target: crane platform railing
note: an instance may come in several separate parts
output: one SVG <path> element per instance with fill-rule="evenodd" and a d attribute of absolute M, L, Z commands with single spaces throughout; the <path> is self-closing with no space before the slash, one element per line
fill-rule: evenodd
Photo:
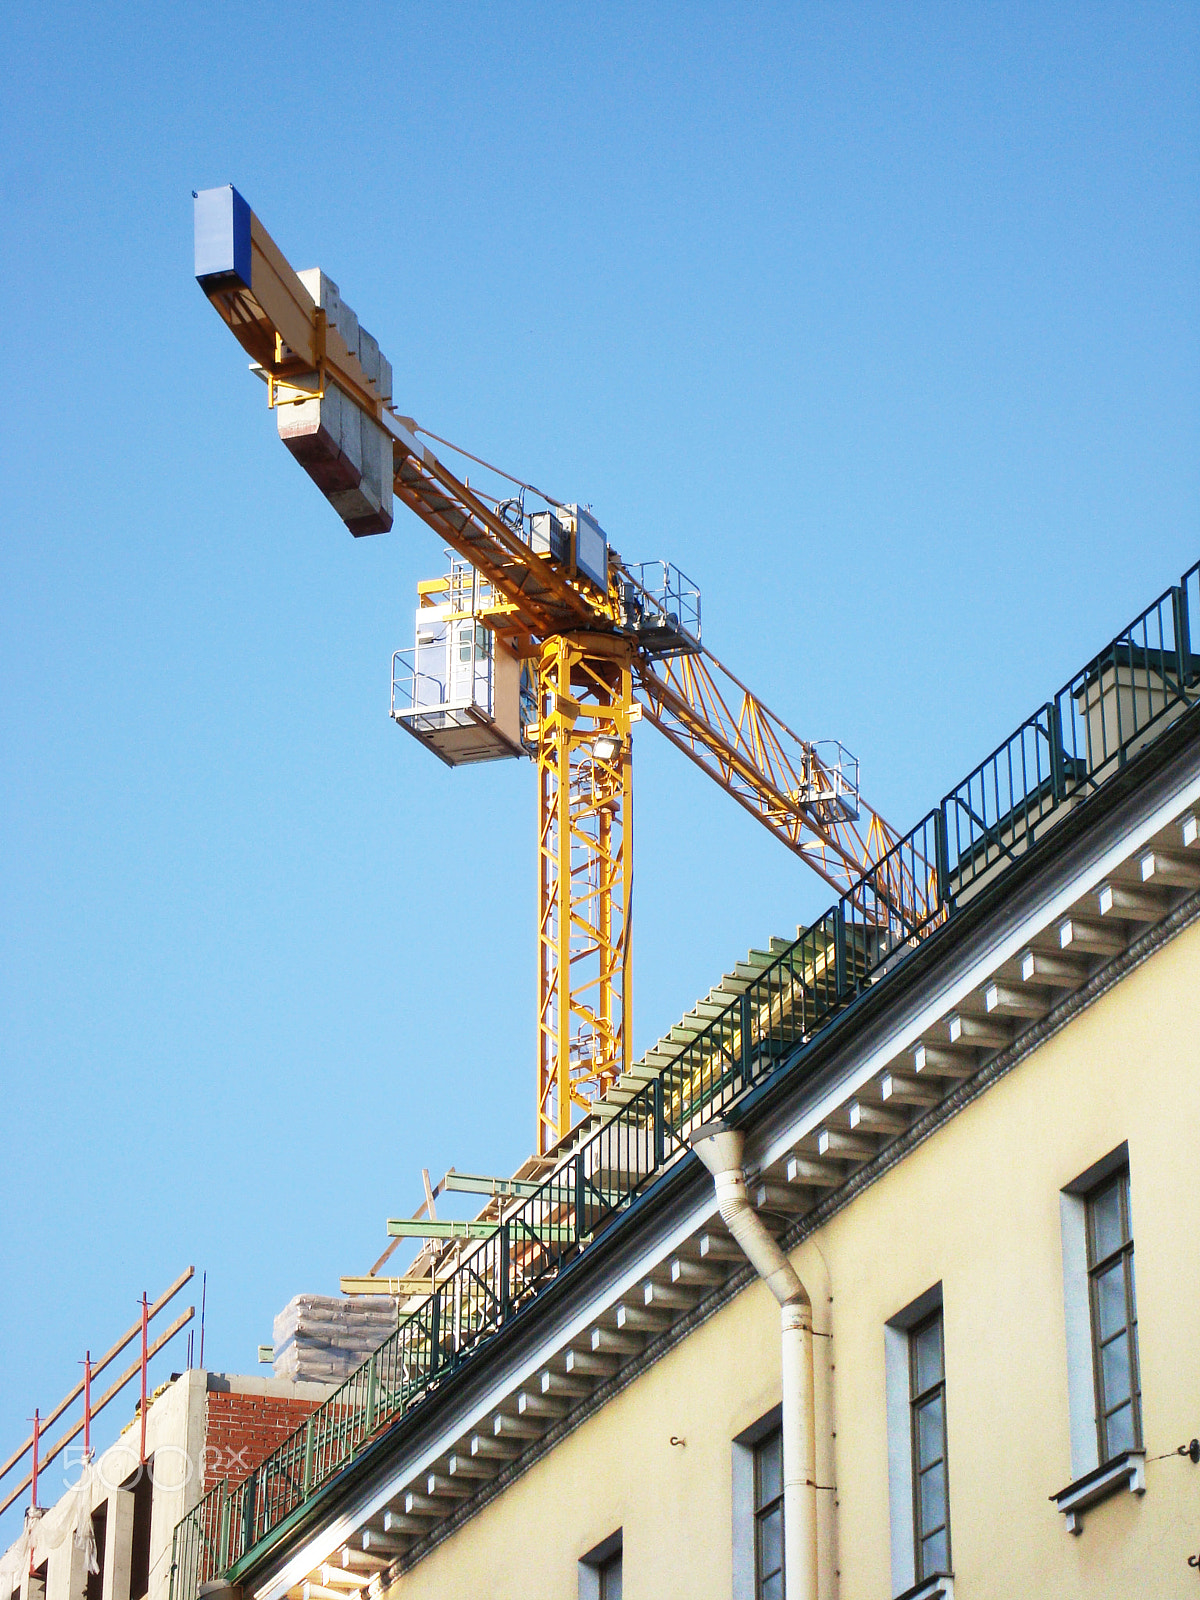
<path fill-rule="evenodd" d="M 1136 753 L 1180 716 L 1200 719 L 1200 651 L 1188 617 L 1200 615 L 1199 561 L 951 792 L 693 1037 L 679 1055 L 577 1146 L 535 1191 L 503 1210 L 498 1227 L 295 1432 L 238 1485 L 216 1484 L 174 1529 L 170 1600 L 195 1600 L 201 1584 L 219 1577 L 237 1581 L 260 1552 L 282 1536 L 309 1498 L 349 1466 L 372 1440 L 431 1396 L 441 1382 L 474 1357 L 684 1152 L 692 1127 L 723 1113 L 772 1075 L 792 1066 L 797 1051 L 944 923 L 985 880 L 1007 873 L 1054 819 L 1100 790 Z"/>
<path fill-rule="evenodd" d="M 696 653 L 701 647 L 701 599 L 699 587 L 675 565 L 663 559 L 639 563 L 621 564 L 618 577 L 621 585 L 623 620 L 633 633 L 640 650 L 649 658 Z"/>

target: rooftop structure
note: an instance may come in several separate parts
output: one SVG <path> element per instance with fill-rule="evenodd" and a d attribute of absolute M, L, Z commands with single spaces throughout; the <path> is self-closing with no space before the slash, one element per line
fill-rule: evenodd
<path fill-rule="evenodd" d="M 171 1589 L 173 1535 L 177 1522 L 218 1482 L 231 1487 L 244 1480 L 330 1393 L 330 1385 L 210 1372 L 194 1367 L 175 1373 L 148 1398 L 108 1449 L 88 1454 L 81 1439 L 42 1475 L 42 1490 L 56 1481 L 65 1487 L 53 1501 L 27 1510 L 23 1533 L 0 1558 L 0 1600 L 19 1595 L 24 1600 L 165 1600 Z"/>

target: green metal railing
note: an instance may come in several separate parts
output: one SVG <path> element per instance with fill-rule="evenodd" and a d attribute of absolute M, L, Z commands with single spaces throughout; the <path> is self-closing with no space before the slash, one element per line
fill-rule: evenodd
<path fill-rule="evenodd" d="M 786 1064 L 793 1053 L 943 921 L 985 877 L 1006 872 L 1065 807 L 1096 791 L 1167 716 L 1200 702 L 1200 653 L 1193 649 L 1188 614 L 1200 617 L 1200 561 L 1064 686 L 695 1036 L 661 1075 L 641 1089 L 534 1192 L 510 1210 L 496 1231 L 279 1447 L 237 1487 L 218 1484 L 176 1525 L 170 1600 L 194 1600 L 200 1583 L 229 1574 L 360 1453 L 366 1444 L 418 1405 L 537 1296 L 613 1217 L 627 1208 L 683 1149 L 691 1128 L 720 1114 Z"/>
<path fill-rule="evenodd" d="M 1065 804 L 1079 802 L 1115 773 L 1161 719 L 1195 700 L 1200 658 L 1190 639 L 1189 612 L 1200 622 L 1200 566 L 1199 562 L 1139 616 L 946 797 L 940 808 L 945 845 L 944 892 L 958 897 L 1001 862 L 1016 860 Z"/>

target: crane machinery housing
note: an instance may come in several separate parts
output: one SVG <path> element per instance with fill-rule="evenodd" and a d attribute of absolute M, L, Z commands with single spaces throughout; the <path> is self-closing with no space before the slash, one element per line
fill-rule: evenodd
<path fill-rule="evenodd" d="M 569 1134 L 574 1120 L 627 1071 L 631 1058 L 632 729 L 638 721 L 652 724 L 839 893 L 850 892 L 876 864 L 866 922 L 885 941 L 891 924 L 920 924 L 933 900 L 932 871 L 891 850 L 899 837 L 861 796 L 857 763 L 838 741 L 810 741 L 795 733 L 702 644 L 700 590 L 670 562 L 626 563 L 614 548 L 590 505 L 561 502 L 421 428 L 393 405 L 392 366 L 323 271 L 294 271 L 239 192 L 229 186 L 194 193 L 195 277 L 264 380 L 281 439 L 356 537 L 389 531 L 397 498 L 439 536 L 451 559 L 448 573 L 419 585 L 414 646 L 393 656 L 391 712 L 397 723 L 449 765 L 525 757 L 537 763 L 538 973 L 537 1151 L 548 1155 Z M 506 481 L 510 491 L 491 499 L 449 469 L 424 440 L 433 439 Z"/>

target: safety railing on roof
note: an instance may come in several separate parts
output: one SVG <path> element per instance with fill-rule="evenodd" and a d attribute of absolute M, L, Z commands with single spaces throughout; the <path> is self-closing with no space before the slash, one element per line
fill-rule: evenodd
<path fill-rule="evenodd" d="M 1092 660 L 1059 692 L 1056 702 L 1066 764 L 1080 774 L 1080 784 L 1093 788 L 1127 760 L 1143 734 L 1170 711 L 1187 702 L 1198 664 L 1190 640 L 1187 590 L 1190 573 L 1143 612 L 1108 648 Z"/>
<path fill-rule="evenodd" d="M 1195 698 L 1198 662 L 1189 634 L 1189 609 L 1200 619 L 1195 607 L 1200 570 L 1198 563 L 1092 660 L 945 798 L 941 807 L 945 855 L 942 865 L 942 894 L 959 898 L 1000 863 L 1014 861 L 1067 806 L 1079 802 L 1121 767 L 1157 723 Z"/>
<path fill-rule="evenodd" d="M 1200 703 L 1200 662 L 1188 616 L 1200 618 L 1200 561 L 988 757 L 830 909 L 746 983 L 744 991 L 681 1045 L 678 1056 L 602 1123 L 538 1189 L 503 1213 L 499 1226 L 298 1429 L 238 1486 L 217 1485 L 177 1524 L 173 1549 L 170 1600 L 194 1600 L 201 1583 L 230 1574 L 382 1432 L 421 1403 L 529 1303 L 684 1150 L 690 1129 L 722 1113 L 785 1064 L 794 1053 L 983 885 L 1008 871 L 1049 825 L 1105 782 L 1169 717 Z"/>

